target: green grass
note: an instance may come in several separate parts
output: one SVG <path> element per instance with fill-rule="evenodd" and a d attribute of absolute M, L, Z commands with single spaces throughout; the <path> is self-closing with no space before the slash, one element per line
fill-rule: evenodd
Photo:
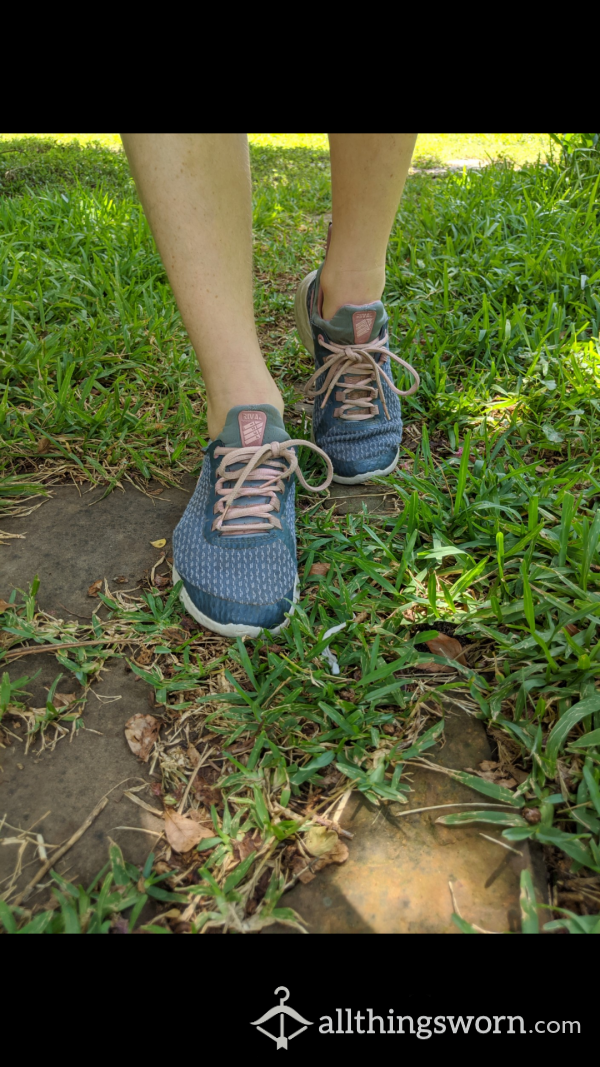
<path fill-rule="evenodd" d="M 365 516 L 334 517 L 301 496 L 300 567 L 304 595 L 299 612 L 279 641 L 237 642 L 208 663 L 200 637 L 164 638 L 180 618 L 176 599 L 153 589 L 133 607 L 114 594 L 105 600 L 111 616 L 98 635 L 142 635 L 156 654 L 152 668 L 135 670 L 152 685 L 168 729 L 193 706 L 226 752 L 243 740 L 250 749 L 230 761 L 220 784 L 226 803 L 214 812 L 215 842 L 199 859 L 203 880 L 188 898 L 198 900 L 196 927 L 271 922 L 278 896 L 292 876 L 288 851 L 307 831 L 306 811 L 323 809 L 352 782 L 375 803 L 405 801 L 404 767 L 436 740 L 438 720 L 414 711 L 423 690 L 456 689 L 488 726 L 504 766 L 517 768 L 520 785 L 512 790 L 470 774 L 469 784 L 511 811 L 503 836 L 509 841 L 531 838 L 545 846 L 559 905 L 563 888 L 579 891 L 581 916 L 598 910 L 600 861 L 600 511 L 600 470 L 596 443 L 600 426 L 598 166 L 565 167 L 557 161 L 514 168 L 504 162 L 470 174 L 410 178 L 389 246 L 387 296 L 393 350 L 418 367 L 423 387 L 405 406 L 407 429 L 401 469 L 383 481 L 397 502 L 397 514 L 376 526 Z M 1 145 L 21 159 L 0 206 L 0 415 L 5 498 L 17 507 L 19 483 L 41 487 L 52 472 L 74 471 L 111 487 L 124 477 L 174 479 L 184 471 L 198 471 L 206 435 L 204 393 L 188 342 L 121 154 L 106 146 L 61 145 L 29 139 Z M 330 207 L 327 156 L 320 143 L 284 147 L 272 142 L 253 144 L 257 322 L 268 361 L 290 407 L 311 370 L 292 325 L 294 284 L 321 259 Z M 468 665 L 444 676 L 424 674 L 423 630 L 439 626 L 451 627 L 465 646 Z M 261 902 L 248 918 L 257 866 L 237 886 L 227 883 L 238 842 L 254 831 L 261 839 L 257 863 L 270 872 Z M 15 601 L 7 629 L 10 643 L 61 640 L 61 631 Z M 89 678 L 103 659 L 81 651 L 56 654 L 62 668 Z M 164 803 L 173 803 L 185 779 L 164 770 Z M 321 654 L 327 643 L 336 651 L 342 673 L 332 677 Z M 328 575 L 308 583 L 308 573 L 313 560 L 330 562 Z M 228 691 L 216 696 L 209 680 L 227 666 Z M 69 637 L 93 638 L 85 627 L 70 626 Z M 325 641 L 323 632 L 342 621 L 347 628 Z M 36 452 L 45 437 L 50 450 Z"/>
<path fill-rule="evenodd" d="M 434 134 L 420 133 L 413 161 L 415 166 L 443 164 L 458 159 L 477 159 L 487 163 L 491 159 L 508 158 L 518 165 L 537 162 L 538 157 L 545 158 L 549 151 L 549 134 Z M 280 149 L 303 148 L 319 152 L 328 150 L 327 134 L 248 134 L 251 146 Z M 81 147 L 96 144 L 115 150 L 121 149 L 120 134 L 34 134 L 12 135 L 0 134 L 0 142 L 5 139 L 28 138 L 38 141 L 48 139 L 59 146 L 70 146 L 75 140 Z"/>

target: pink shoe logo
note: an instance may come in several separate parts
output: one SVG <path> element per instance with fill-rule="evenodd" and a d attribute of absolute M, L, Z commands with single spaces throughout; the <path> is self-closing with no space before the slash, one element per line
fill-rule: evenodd
<path fill-rule="evenodd" d="M 355 343 L 365 343 L 369 341 L 375 320 L 376 316 L 376 311 L 356 311 L 352 316 Z"/>
<path fill-rule="evenodd" d="M 242 446 L 247 447 L 260 446 L 263 442 L 264 433 L 267 421 L 267 417 L 266 413 L 259 411 L 241 411 L 238 416 Z"/>

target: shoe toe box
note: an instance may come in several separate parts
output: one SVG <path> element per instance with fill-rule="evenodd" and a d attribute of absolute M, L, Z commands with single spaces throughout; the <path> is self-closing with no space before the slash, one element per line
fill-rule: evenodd
<path fill-rule="evenodd" d="M 398 448 L 390 448 L 372 455 L 355 459 L 341 459 L 337 458 L 333 460 L 334 476 L 349 478 L 362 478 L 368 475 L 373 476 L 380 475 L 393 469 L 398 460 Z"/>
<path fill-rule="evenodd" d="M 195 619 L 208 628 L 220 633 L 224 636 L 237 636 L 263 629 L 274 630 L 282 626 L 286 621 L 286 614 L 291 612 L 297 598 L 295 584 L 284 597 L 272 603 L 254 604 L 222 599 L 197 587 L 183 578 L 182 599 L 186 608 Z"/>

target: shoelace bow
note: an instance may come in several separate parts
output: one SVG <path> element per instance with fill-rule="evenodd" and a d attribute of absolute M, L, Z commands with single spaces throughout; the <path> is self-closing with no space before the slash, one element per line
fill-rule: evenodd
<path fill-rule="evenodd" d="M 335 399 L 342 401 L 341 406 L 334 409 L 334 416 L 351 421 L 368 419 L 378 414 L 376 399 L 381 400 L 386 417 L 390 419 L 382 385 L 382 377 L 397 396 L 410 396 L 416 392 L 420 384 L 418 372 L 400 357 L 385 348 L 388 338 L 387 332 L 383 338 L 367 343 L 346 345 L 325 341 L 322 335 L 318 336 L 320 344 L 331 353 L 306 384 L 305 391 L 313 399 L 324 393 L 322 407 L 326 404 L 334 388 L 339 384 L 340 388 L 335 395 Z M 381 367 L 373 352 L 382 361 L 389 357 L 404 367 L 414 378 L 414 384 L 407 391 L 400 391 Z M 317 381 L 324 373 L 326 377 L 320 389 L 315 388 Z M 353 375 L 344 381 L 339 380 L 345 375 Z"/>
<path fill-rule="evenodd" d="M 295 473 L 303 486 L 312 493 L 327 489 L 332 479 L 333 469 L 330 457 L 313 443 L 303 440 L 288 440 L 284 442 L 274 442 L 255 447 L 216 448 L 214 454 L 223 458 L 216 472 L 218 478 L 215 489 L 218 499 L 214 506 L 215 519 L 212 524 L 212 530 L 218 530 L 223 534 L 244 534 L 268 531 L 274 528 L 281 528 L 281 521 L 272 513 L 280 511 L 280 500 L 278 494 L 284 490 L 284 482 Z M 328 475 L 321 485 L 314 487 L 308 484 L 299 467 L 297 455 L 292 449 L 299 446 L 309 447 L 326 461 Z M 260 496 L 268 499 L 260 503 L 235 506 L 235 500 L 242 496 L 246 498 Z M 254 516 L 257 521 L 252 523 L 223 525 L 226 520 L 234 520 Z M 243 469 L 232 471 L 233 467 L 241 462 L 246 464 Z M 228 488 L 225 483 L 235 480 L 235 484 Z"/>

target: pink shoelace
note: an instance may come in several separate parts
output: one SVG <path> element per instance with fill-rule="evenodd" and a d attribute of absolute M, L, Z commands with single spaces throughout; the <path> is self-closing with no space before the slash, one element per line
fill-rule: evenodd
<path fill-rule="evenodd" d="M 410 396 L 416 392 L 420 384 L 418 372 L 400 357 L 385 348 L 388 338 L 387 332 L 383 338 L 367 343 L 355 343 L 347 345 L 325 342 L 323 335 L 319 336 L 319 343 L 331 353 L 306 384 L 305 391 L 313 399 L 324 393 L 322 407 L 326 404 L 334 388 L 341 387 L 336 391 L 335 399 L 341 401 L 341 406 L 334 409 L 334 416 L 350 421 L 358 421 L 372 418 L 378 414 L 376 399 L 381 400 L 386 417 L 390 418 L 382 386 L 382 377 L 397 396 Z M 400 391 L 379 364 L 389 357 L 402 365 L 414 378 L 414 384 L 407 391 Z M 322 387 L 316 388 L 317 380 L 325 373 L 326 377 Z M 345 381 L 341 380 L 346 375 Z"/>
<path fill-rule="evenodd" d="M 280 511 L 280 500 L 278 494 L 284 490 L 284 482 L 295 473 L 303 486 L 312 493 L 327 489 L 332 479 L 333 469 L 330 457 L 313 443 L 303 440 L 288 440 L 284 442 L 274 442 L 255 447 L 244 446 L 237 448 L 220 447 L 215 449 L 214 455 L 224 457 L 217 469 L 217 481 L 215 489 L 218 499 L 214 506 L 215 517 L 211 528 L 225 534 L 245 534 L 269 531 L 274 528 L 281 529 L 281 520 L 273 513 Z M 292 449 L 299 446 L 311 448 L 325 460 L 327 467 L 327 476 L 321 485 L 314 487 L 307 483 L 299 467 L 297 455 Z M 235 500 L 242 496 L 246 498 L 257 497 L 267 497 L 266 501 L 254 504 L 235 505 Z M 225 520 L 234 520 L 253 516 L 256 522 L 236 524 L 230 521 L 224 526 Z M 239 462 L 246 464 L 241 470 L 231 470 Z M 228 488 L 225 483 L 235 481 L 235 485 Z"/>

